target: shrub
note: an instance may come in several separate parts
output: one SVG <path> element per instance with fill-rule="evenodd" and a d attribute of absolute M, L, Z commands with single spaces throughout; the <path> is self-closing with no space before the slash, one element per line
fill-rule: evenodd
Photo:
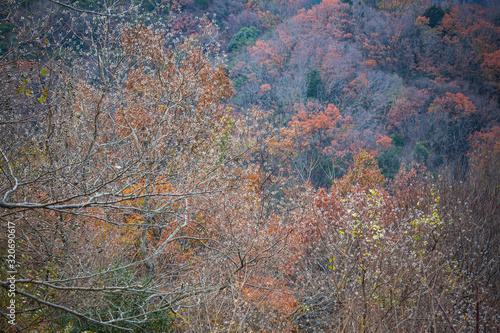
<path fill-rule="evenodd" d="M 195 0 L 194 3 L 197 6 L 203 8 L 201 9 L 206 9 L 211 2 L 211 0 Z"/>
<path fill-rule="evenodd" d="M 382 170 L 382 174 L 387 178 L 392 178 L 398 173 L 400 166 L 400 162 L 399 160 L 401 152 L 401 148 L 397 147 L 393 145 L 389 150 L 381 153 L 377 156 L 377 161 L 379 166 Z"/>
<path fill-rule="evenodd" d="M 429 147 L 427 143 L 425 142 L 419 142 L 415 144 L 414 153 L 414 158 L 420 163 L 427 163 L 427 160 L 430 154 Z"/>
<path fill-rule="evenodd" d="M 312 69 L 309 73 L 307 79 L 307 85 L 306 96 L 309 98 L 318 98 L 319 94 L 321 90 L 321 84 L 322 86 L 320 72 L 316 69 Z"/>
<path fill-rule="evenodd" d="M 261 31 L 252 25 L 251 27 L 244 27 L 239 30 L 233 37 L 227 47 L 228 52 L 236 51 L 240 49 L 249 42 L 255 42 L 258 37 L 261 33 Z"/>
<path fill-rule="evenodd" d="M 428 18 L 429 20 L 429 26 L 432 28 L 436 27 L 441 21 L 443 18 L 445 14 L 444 10 L 439 6 L 434 5 L 430 7 L 424 12 L 424 16 Z"/>

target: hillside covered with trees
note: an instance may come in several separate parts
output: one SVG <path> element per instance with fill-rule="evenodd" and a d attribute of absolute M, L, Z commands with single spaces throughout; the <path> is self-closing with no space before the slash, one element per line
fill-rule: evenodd
<path fill-rule="evenodd" d="M 500 7 L 495 1 L 455 2 L 404 0 L 25 0 L 0 2 L 0 260 L 0 331 L 11 332 L 497 332 L 500 327 Z"/>

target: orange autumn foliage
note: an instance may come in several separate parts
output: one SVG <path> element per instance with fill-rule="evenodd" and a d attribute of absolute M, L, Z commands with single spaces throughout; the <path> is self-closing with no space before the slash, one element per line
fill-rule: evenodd
<path fill-rule="evenodd" d="M 498 83 L 500 82 L 500 50 L 498 50 L 492 53 L 486 54 L 485 53 L 484 60 L 484 61 L 482 65 L 483 72 L 483 76 L 492 81 Z"/>
<path fill-rule="evenodd" d="M 481 187 L 489 191 L 489 195 L 494 196 L 500 192 L 500 177 L 498 171 L 500 167 L 500 126 L 494 126 L 491 129 L 474 133 L 469 139 L 473 148 L 469 154 L 468 154 L 471 165 L 471 174 L 477 177 L 482 186 Z"/>
<path fill-rule="evenodd" d="M 335 188 L 336 191 L 345 195 L 351 191 L 352 187 L 357 186 L 363 189 L 371 189 L 378 188 L 383 185 L 386 181 L 385 177 L 382 174 L 375 157 L 362 149 L 354 158 L 354 163 L 352 167 L 349 167 L 347 174 L 333 184 L 332 189 Z"/>
<path fill-rule="evenodd" d="M 469 117 L 474 114 L 478 112 L 475 106 L 464 94 L 460 93 L 454 94 L 447 91 L 443 97 L 436 97 L 433 102 L 430 106 L 428 112 L 449 117 L 454 121 L 456 121 L 462 118 Z"/>

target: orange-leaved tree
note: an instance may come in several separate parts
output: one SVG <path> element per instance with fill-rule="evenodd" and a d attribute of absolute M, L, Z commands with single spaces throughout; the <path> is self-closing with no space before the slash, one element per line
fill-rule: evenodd
<path fill-rule="evenodd" d="M 217 27 L 201 18 L 199 33 L 190 36 L 174 35 L 160 23 L 142 24 L 130 23 L 135 9 L 119 7 L 124 11 L 72 11 L 65 21 L 72 30 L 44 29 L 44 23 L 51 28 L 51 15 L 64 15 L 64 8 L 57 5 L 50 11 L 42 7 L 36 20 L 30 22 L 40 41 L 32 50 L 27 44 L 14 47 L 0 65 L 0 74 L 11 81 L 0 97 L 10 105 L 9 113 L 1 113 L 0 126 L 10 134 L 1 139 L 1 185 L 0 212 L 2 223 L 17 225 L 16 244 L 18 253 L 16 270 L 18 306 L 22 297 L 28 306 L 40 310 L 21 312 L 17 318 L 18 328 L 27 330 L 40 329 L 99 330 L 105 327 L 131 331 L 137 328 L 153 331 L 168 330 L 182 307 L 188 305 L 194 296 L 217 291 L 227 286 L 227 281 L 193 272 L 213 267 L 210 263 L 230 252 L 231 243 L 218 241 L 217 227 L 205 216 L 240 180 L 238 159 L 247 149 L 248 141 L 238 134 L 239 126 L 224 104 L 233 93 L 216 41 Z M 16 56 L 25 48 L 33 52 L 30 60 L 21 63 Z M 18 31 L 29 33 L 21 23 Z M 11 15 L 23 15 L 22 8 Z"/>

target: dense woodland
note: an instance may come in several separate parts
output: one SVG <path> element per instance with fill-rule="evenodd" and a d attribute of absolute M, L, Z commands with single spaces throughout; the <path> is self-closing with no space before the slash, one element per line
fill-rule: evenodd
<path fill-rule="evenodd" d="M 473 3 L 408 0 L 24 0 L 0 1 L 0 245 L 0 332 L 496 332 L 500 331 L 500 8 L 496 1 Z M 15 324 L 6 306 L 15 301 Z M 10 295 L 12 272 L 15 276 L 15 296 Z"/>

